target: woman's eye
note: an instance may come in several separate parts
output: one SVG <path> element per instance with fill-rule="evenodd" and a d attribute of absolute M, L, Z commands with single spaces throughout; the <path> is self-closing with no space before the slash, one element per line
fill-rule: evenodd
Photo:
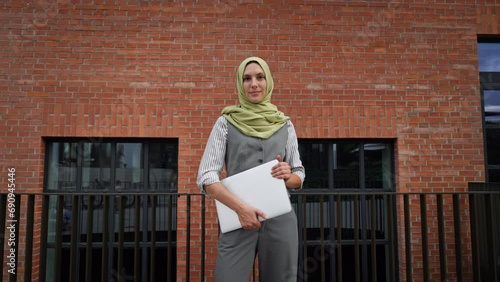
<path fill-rule="evenodd" d="M 243 81 L 248 81 L 252 78 L 248 77 L 245 77 L 244 76 Z"/>
<path fill-rule="evenodd" d="M 265 76 L 257 76 L 258 81 L 259 80 L 261 80 L 265 79 Z"/>

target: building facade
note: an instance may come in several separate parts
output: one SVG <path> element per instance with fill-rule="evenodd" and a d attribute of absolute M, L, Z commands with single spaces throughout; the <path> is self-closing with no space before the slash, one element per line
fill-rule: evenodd
<path fill-rule="evenodd" d="M 487 152 L 495 152 L 498 135 L 494 125 L 486 139 L 482 84 L 495 88 L 495 75 L 479 77 L 478 42 L 496 42 L 500 26 L 500 3 L 489 0 L 467 1 L 272 1 L 250 0 L 228 1 L 153 1 L 141 0 L 17 1 L 7 0 L 1 6 L 0 116 L 0 165 L 5 176 L 0 178 L 1 188 L 7 192 L 9 168 L 15 168 L 17 193 L 121 191 L 174 191 L 180 193 L 197 193 L 196 180 L 198 165 L 212 126 L 224 106 L 236 104 L 235 75 L 238 63 L 248 56 L 259 56 L 269 63 L 275 82 L 273 102 L 292 119 L 298 135 L 307 175 L 304 189 L 336 191 L 353 189 L 401 192 L 467 192 L 468 182 L 498 181 L 493 153 L 486 162 Z M 207 280 L 213 277 L 218 229 L 214 204 L 208 201 L 204 238 L 209 243 L 204 251 L 178 243 L 176 253 L 178 282 L 189 266 L 194 280 L 199 265 L 183 262 L 188 247 L 193 256 L 206 256 Z M 184 201 L 178 201 L 175 218 L 185 218 Z M 399 267 L 404 274 L 405 261 L 400 250 Z M 193 241 L 201 241 L 202 233 L 190 234 Z M 192 216 L 192 224 L 201 224 L 200 216 Z M 33 238 L 40 238 L 41 230 L 35 226 Z M 40 243 L 35 240 L 33 250 L 36 257 Z M 178 232 L 177 242 L 186 234 Z M 402 237 L 399 250 L 405 249 Z M 404 227 L 399 221 L 396 229 Z"/>

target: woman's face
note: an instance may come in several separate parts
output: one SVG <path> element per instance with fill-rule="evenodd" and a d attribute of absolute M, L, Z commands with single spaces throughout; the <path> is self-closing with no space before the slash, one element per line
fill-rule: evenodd
<path fill-rule="evenodd" d="M 251 102 L 255 104 L 259 103 L 263 101 L 267 93 L 267 84 L 265 74 L 263 70 L 258 63 L 250 62 L 246 67 L 243 73 L 243 86 L 247 99 Z"/>

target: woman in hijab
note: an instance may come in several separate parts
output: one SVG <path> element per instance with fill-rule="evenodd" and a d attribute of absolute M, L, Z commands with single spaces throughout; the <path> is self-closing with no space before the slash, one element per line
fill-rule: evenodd
<path fill-rule="evenodd" d="M 224 165 L 229 176 L 243 171 L 275 159 L 279 161 L 272 169 L 271 173 L 273 177 L 284 180 L 287 189 L 301 189 L 305 175 L 305 171 L 299 156 L 298 145 L 295 129 L 289 118 L 272 104 L 273 79 L 267 63 L 258 57 L 249 57 L 238 66 L 236 79 L 239 101 L 239 105 L 226 107 L 216 122 L 209 137 L 199 168 L 197 183 L 202 191 L 235 211 L 243 228 L 226 233 L 220 233 L 215 276 L 217 282 L 239 282 L 247 281 L 256 255 L 258 255 L 259 275 L 261 282 L 296 281 L 298 258 L 298 235 L 296 215 L 293 209 L 290 213 L 260 222 L 258 217 L 266 218 L 265 214 L 254 207 L 248 205 L 232 195 L 221 183 L 219 177 Z"/>

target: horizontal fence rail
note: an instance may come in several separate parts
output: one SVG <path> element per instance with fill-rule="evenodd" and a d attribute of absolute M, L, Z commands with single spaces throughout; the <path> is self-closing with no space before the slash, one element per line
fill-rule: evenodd
<path fill-rule="evenodd" d="M 391 192 L 337 193 L 330 192 L 310 193 L 303 191 L 291 193 L 291 203 L 297 215 L 300 247 L 298 281 L 471 281 L 500 281 L 500 215 L 497 210 L 500 205 L 500 192 L 477 188 L 473 191 L 452 193 L 395 193 Z M 196 269 L 198 277 L 206 275 L 205 241 L 206 223 L 216 221 L 205 218 L 206 211 L 213 208 L 213 203 L 202 194 L 162 193 L 51 193 L 38 194 L 0 193 L 0 225 L 4 227 L 1 232 L 4 243 L 0 245 L 3 281 L 31 281 L 37 278 L 41 281 L 173 281 L 180 277 L 189 282 L 193 274 L 188 266 L 180 273 L 177 268 L 177 246 L 185 246 L 185 264 L 197 263 L 201 267 Z M 193 234 L 201 234 L 201 242 L 192 240 Z M 202 253 L 201 257 L 193 256 L 193 252 Z M 194 216 L 200 224 L 192 224 Z"/>

